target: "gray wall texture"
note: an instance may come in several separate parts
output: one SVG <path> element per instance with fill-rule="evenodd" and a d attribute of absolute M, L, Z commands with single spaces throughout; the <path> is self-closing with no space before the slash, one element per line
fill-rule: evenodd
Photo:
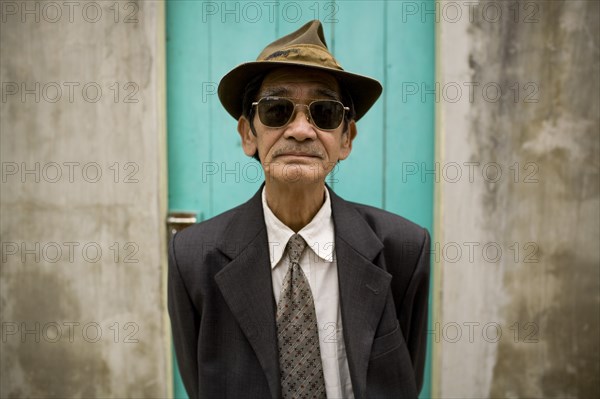
<path fill-rule="evenodd" d="M 164 4 L 154 1 L 90 2 L 2 1 L 0 58 L 2 90 L 0 119 L 2 174 L 0 199 L 2 256 L 0 287 L 0 306 L 2 329 L 0 372 L 0 397 L 167 397 L 171 379 L 169 338 L 164 296 L 165 211 L 164 52 Z"/>
<path fill-rule="evenodd" d="M 600 236 L 599 159 L 600 121 L 599 2 L 593 1 L 494 2 L 485 0 L 462 6 L 463 16 L 459 21 L 451 21 L 456 14 L 449 12 L 438 26 L 438 71 L 441 88 L 438 125 L 438 157 L 441 173 L 438 195 L 437 264 L 438 272 L 436 325 L 434 337 L 436 396 L 447 398 L 599 398 Z M 456 101 L 456 86 L 462 87 L 462 97 Z"/>

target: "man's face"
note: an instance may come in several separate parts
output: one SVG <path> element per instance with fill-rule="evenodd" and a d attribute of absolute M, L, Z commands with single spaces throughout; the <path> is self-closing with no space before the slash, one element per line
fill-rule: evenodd
<path fill-rule="evenodd" d="M 245 153 L 251 157 L 257 150 L 261 160 L 266 178 L 283 183 L 309 183 L 324 182 L 326 176 L 333 168 L 338 160 L 346 159 L 350 153 L 356 132 L 355 122 L 341 123 L 339 127 L 333 130 L 321 130 L 310 121 L 308 108 L 298 105 L 291 119 L 284 127 L 274 128 L 266 126 L 261 122 L 257 112 L 254 112 L 253 124 L 256 132 L 256 137 L 251 131 L 249 122 L 245 117 L 241 117 L 238 124 L 238 130 L 242 138 L 242 143 Z M 329 99 L 341 101 L 339 84 L 335 78 L 328 73 L 295 68 L 282 68 L 270 72 L 263 81 L 255 101 L 265 97 L 281 97 L 290 98 L 296 104 L 308 104 L 315 100 Z"/>

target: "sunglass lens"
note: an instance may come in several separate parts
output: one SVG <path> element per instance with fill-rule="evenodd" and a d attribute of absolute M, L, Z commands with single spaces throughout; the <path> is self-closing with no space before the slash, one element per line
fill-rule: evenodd
<path fill-rule="evenodd" d="M 311 116 L 317 127 L 328 130 L 335 129 L 341 124 L 344 114 L 344 109 L 342 104 L 335 101 L 324 100 L 322 101 L 315 101 L 311 104 L 310 109 Z"/>
<path fill-rule="evenodd" d="M 284 99 L 269 99 L 267 98 L 260 101 L 258 106 L 258 110 L 260 121 L 265 125 L 269 127 L 280 127 L 285 125 L 289 120 L 294 110 L 294 105 L 291 101 Z"/>

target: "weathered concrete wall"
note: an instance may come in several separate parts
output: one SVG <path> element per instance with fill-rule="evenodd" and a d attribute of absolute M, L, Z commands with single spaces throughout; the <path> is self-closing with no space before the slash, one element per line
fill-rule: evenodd
<path fill-rule="evenodd" d="M 0 305 L 2 329 L 0 397 L 167 397 L 170 381 L 170 356 L 164 294 L 165 211 L 164 84 L 164 5 L 157 1 L 86 2 L 1 1 L 0 44 L 2 95 L 0 119 L 2 175 L 1 188 L 1 227 L 2 255 L 0 289 Z"/>
<path fill-rule="evenodd" d="M 599 137 L 600 121 L 599 3 L 595 1 L 546 1 L 524 2 L 481 1 L 462 5 L 462 17 L 456 22 L 454 13 L 447 13 L 438 26 L 438 77 L 442 89 L 439 107 L 438 132 L 438 157 L 441 173 L 438 196 L 440 214 L 437 239 L 438 308 L 433 323 L 439 323 L 432 333 L 439 342 L 435 346 L 435 395 L 444 398 L 503 398 L 507 397 L 582 398 L 600 397 L 598 381 L 599 368 L 600 256 Z M 462 88 L 462 97 L 455 102 L 456 84 Z M 463 175 L 457 180 L 456 169 Z"/>

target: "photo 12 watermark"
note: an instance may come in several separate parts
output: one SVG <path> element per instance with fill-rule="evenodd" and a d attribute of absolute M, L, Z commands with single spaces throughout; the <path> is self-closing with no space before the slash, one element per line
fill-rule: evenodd
<path fill-rule="evenodd" d="M 425 23 L 430 22 L 455 24 L 459 22 L 497 24 L 505 23 L 522 24 L 534 24 L 539 22 L 543 12 L 543 2 L 535 1 L 502 0 L 490 1 L 457 1 L 442 0 L 438 1 L 402 1 L 399 19 L 402 23 L 420 22 Z"/>
<path fill-rule="evenodd" d="M 131 184 L 140 182 L 140 167 L 138 163 L 126 161 L 122 162 L 117 161 L 98 163 L 100 162 L 64 161 L 32 162 L 25 162 L 7 161 L 1 163 L 1 181 L 3 184 L 8 183 L 19 183 L 23 184 L 40 183 L 97 183 L 103 181 L 108 181 L 114 183 L 120 183 Z"/>
<path fill-rule="evenodd" d="M 502 243 L 494 241 L 486 241 L 474 240 L 470 241 L 451 241 L 445 242 L 433 241 L 428 251 L 433 264 L 442 262 L 454 265 L 467 264 L 476 265 L 497 264 L 502 263 L 506 265 L 513 264 L 535 264 L 541 262 L 539 244 L 532 240 L 525 241 L 521 242 L 517 241 Z M 416 243 L 410 242 L 402 242 L 397 249 L 408 257 L 417 256 L 422 252 L 422 248 Z"/>
<path fill-rule="evenodd" d="M 219 2 L 211 1 L 202 1 L 202 22 L 240 23 L 248 23 L 253 24 L 261 22 L 274 23 L 279 20 L 289 23 L 296 23 L 312 19 L 318 19 L 327 24 L 339 22 L 338 15 L 341 2 L 294 1 L 290 2 L 268 1 L 256 2 L 258 1 L 223 1 Z"/>
<path fill-rule="evenodd" d="M 539 183 L 540 173 L 540 168 L 538 163 L 531 161 L 519 162 L 515 162 L 508 164 L 492 161 L 436 162 L 432 164 L 424 162 L 413 162 L 408 161 L 400 163 L 400 175 L 402 183 L 415 182 L 426 183 L 431 182 L 438 183 L 442 182 L 447 183 L 494 183 L 507 182 L 515 184 L 535 184 Z"/>
<path fill-rule="evenodd" d="M 514 343 L 539 343 L 539 327 L 537 323 L 529 321 L 517 321 L 511 324 L 503 324 L 492 321 L 487 322 L 465 321 L 460 323 L 451 321 L 443 323 L 438 322 L 434 322 L 431 329 L 427 331 L 435 344 L 440 342 L 453 344 L 458 343 L 474 343 L 478 342 L 493 343 L 497 343 L 503 339 L 511 340 Z"/>
<path fill-rule="evenodd" d="M 533 81 L 521 82 L 516 81 L 499 83 L 491 81 L 485 82 L 472 81 L 454 82 L 436 82 L 432 83 L 412 81 L 403 81 L 400 86 L 400 94 L 402 103 L 417 102 L 425 103 L 429 101 L 433 101 L 437 104 L 442 102 L 449 103 L 456 103 L 464 101 L 472 104 L 479 101 L 483 101 L 489 103 L 497 103 L 501 101 L 516 103 L 523 103 L 527 104 L 540 102 L 539 98 L 540 88 L 538 83 Z"/>
<path fill-rule="evenodd" d="M 129 321 L 122 323 L 118 322 L 74 321 L 50 321 L 44 322 L 34 321 L 5 321 L 1 323 L 1 339 L 2 343 L 18 342 L 19 343 L 57 343 L 61 342 L 66 343 L 84 342 L 89 343 L 93 343 L 108 342 L 117 344 L 121 343 L 128 344 L 139 342 L 138 334 L 140 329 L 138 323 Z"/>
<path fill-rule="evenodd" d="M 130 104 L 136 104 L 140 102 L 139 95 L 139 85 L 135 82 L 106 82 L 102 83 L 94 82 L 79 82 L 75 81 L 49 82 L 26 82 L 4 81 L 1 84 L 1 99 L 2 103 L 89 103 L 94 104 L 98 103 L 103 99 L 107 102 Z"/>
<path fill-rule="evenodd" d="M 331 162 L 317 162 L 301 167 L 295 164 L 287 164 L 280 162 L 263 162 L 262 164 L 254 160 L 249 160 L 245 162 L 202 162 L 200 170 L 202 183 L 206 183 L 212 180 L 223 184 L 244 182 L 249 183 L 256 183 L 264 180 L 265 178 L 263 167 L 273 174 L 277 173 L 280 176 L 290 182 L 295 182 L 301 179 L 312 179 L 316 182 L 320 181 L 321 177 L 321 172 L 328 171 L 327 178 L 329 183 L 335 183 L 339 181 L 336 176 L 339 171 L 339 163 Z"/>
<path fill-rule="evenodd" d="M 121 242 L 115 241 L 109 244 L 101 244 L 95 241 L 64 241 L 60 242 L 54 241 L 2 241 L 1 246 L 1 253 L 2 265 L 7 263 L 36 264 L 45 263 L 54 264 L 59 262 L 72 264 L 77 263 L 97 264 L 102 261 L 118 264 L 139 263 L 137 255 L 139 251 L 139 244 L 131 241 Z"/>
<path fill-rule="evenodd" d="M 540 263 L 539 256 L 540 252 L 538 243 L 533 241 L 519 242 L 515 241 L 508 244 L 503 244 L 493 241 L 487 241 L 449 242 L 441 243 L 436 241 L 432 243 L 430 251 L 431 260 L 437 263 L 442 262 L 454 264 L 497 264 L 501 262 L 505 264 Z"/>
<path fill-rule="evenodd" d="M 33 1 L 29 0 L 23 1 L 4 1 L 0 2 L 0 20 L 3 24 L 10 23 L 48 23 L 52 24 L 61 23 L 67 23 L 71 24 L 81 22 L 92 24 L 103 22 L 134 24 L 139 23 L 140 7 L 138 1 Z"/>

